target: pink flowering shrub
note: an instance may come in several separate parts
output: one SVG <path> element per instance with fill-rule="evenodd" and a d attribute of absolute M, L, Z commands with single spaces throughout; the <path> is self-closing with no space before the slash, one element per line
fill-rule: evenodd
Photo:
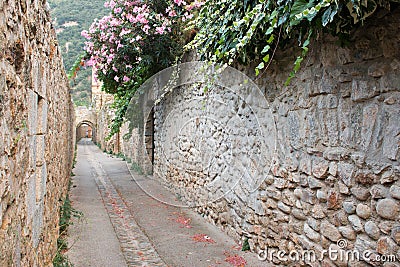
<path fill-rule="evenodd" d="M 204 4 L 198 0 L 193 1 L 175 0 L 109 0 L 103 5 L 110 9 L 110 14 L 94 22 L 88 31 L 83 31 L 81 35 L 88 39 L 85 43 L 86 57 L 86 65 L 93 66 L 97 69 L 97 78 L 103 82 L 105 91 L 114 94 L 116 99 L 115 105 L 121 115 L 117 115 L 111 130 L 113 134 L 117 132 L 121 124 L 123 115 L 131 97 L 144 81 L 159 71 L 172 65 L 182 53 L 185 40 L 183 32 L 193 16 L 194 12 Z"/>
<path fill-rule="evenodd" d="M 109 15 L 93 23 L 88 31 L 83 31 L 82 36 L 86 37 L 85 49 L 88 54 L 86 65 L 96 66 L 98 78 L 104 82 L 105 90 L 111 93 L 116 93 L 120 90 L 125 91 L 131 84 L 143 79 L 171 65 L 181 53 L 184 43 L 181 32 L 183 28 L 182 24 L 193 17 L 192 11 L 201 6 L 202 2 L 196 1 L 188 3 L 182 0 L 165 1 L 155 1 L 109 0 L 104 5 L 111 10 Z"/>

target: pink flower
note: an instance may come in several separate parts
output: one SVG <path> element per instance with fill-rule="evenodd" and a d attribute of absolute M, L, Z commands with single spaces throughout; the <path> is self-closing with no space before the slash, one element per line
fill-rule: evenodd
<path fill-rule="evenodd" d="M 192 4 L 195 8 L 198 8 L 204 5 L 206 3 L 204 2 L 203 2 L 195 0 Z"/>
<path fill-rule="evenodd" d="M 174 7 L 168 7 L 166 10 L 166 11 L 168 14 L 168 16 L 173 17 L 177 15 L 174 9 L 172 8 Z"/>
<path fill-rule="evenodd" d="M 143 28 L 143 30 L 147 35 L 150 28 L 150 26 L 146 24 Z"/>
<path fill-rule="evenodd" d="M 91 67 L 89 66 L 94 66 L 96 62 L 92 57 L 84 63 L 86 64 L 84 65 Z"/>
<path fill-rule="evenodd" d="M 130 78 L 124 75 L 123 80 L 123 82 L 127 82 L 130 81 Z"/>
<path fill-rule="evenodd" d="M 126 30 L 128 29 L 123 28 L 120 33 L 119 36 L 121 36 L 131 33 L 131 30 Z"/>
<path fill-rule="evenodd" d="M 83 30 L 81 33 L 81 37 L 82 36 L 87 39 L 90 40 L 91 38 L 91 37 L 88 32 L 87 30 Z"/>
<path fill-rule="evenodd" d="M 105 55 L 105 56 L 107 60 L 107 64 L 110 64 L 113 60 L 115 56 L 114 54 L 109 54 L 111 55 Z"/>
<path fill-rule="evenodd" d="M 163 26 L 159 27 L 156 27 L 156 33 L 161 35 L 162 34 L 164 33 L 165 29 L 165 27 Z"/>
<path fill-rule="evenodd" d="M 112 0 L 109 2 L 109 7 L 113 9 L 116 5 L 116 3 Z"/>
<path fill-rule="evenodd" d="M 120 7 L 117 8 L 113 10 L 115 11 L 113 12 L 117 13 L 121 13 L 122 12 L 122 8 Z"/>
<path fill-rule="evenodd" d="M 119 82 L 119 77 L 117 76 L 115 76 L 114 79 L 116 82 Z"/>
<path fill-rule="evenodd" d="M 129 13 L 129 14 L 126 15 L 126 18 L 132 23 L 136 23 L 137 22 L 136 17 Z"/>
<path fill-rule="evenodd" d="M 187 3 L 182 0 L 174 0 L 174 3 L 178 5 L 179 6 L 183 5 L 181 4 L 185 5 L 187 5 L 185 4 Z"/>
<path fill-rule="evenodd" d="M 145 17 L 146 14 L 138 14 L 136 18 L 136 20 L 143 24 L 147 24 L 148 22 L 148 21 Z"/>
<path fill-rule="evenodd" d="M 119 19 L 115 18 L 110 21 L 110 25 L 114 27 L 116 26 L 120 26 L 122 23 Z"/>
<path fill-rule="evenodd" d="M 184 17 L 183 16 L 182 21 L 185 21 L 191 19 L 193 16 L 193 14 L 189 14 L 188 12 L 185 12 Z"/>

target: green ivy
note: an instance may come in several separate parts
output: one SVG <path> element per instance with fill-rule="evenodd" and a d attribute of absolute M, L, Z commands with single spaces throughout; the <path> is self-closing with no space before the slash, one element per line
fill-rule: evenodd
<path fill-rule="evenodd" d="M 310 41 L 320 33 L 325 32 L 335 35 L 344 36 L 360 25 L 379 8 L 390 9 L 390 5 L 394 2 L 399 2 L 399 0 L 321 0 L 317 1 L 295 0 L 284 0 L 272 1 L 260 0 L 256 1 L 248 0 L 211 0 L 206 2 L 195 22 L 199 31 L 194 39 L 186 48 L 195 49 L 199 52 L 202 60 L 209 60 L 213 62 L 231 64 L 235 62 L 246 65 L 254 61 L 260 62 L 254 71 L 258 76 L 260 71 L 266 68 L 273 57 L 275 47 L 283 49 L 288 45 L 292 45 L 294 39 L 302 49 L 295 62 L 286 84 L 289 84 L 291 79 L 299 69 L 302 62 L 307 53 Z"/>

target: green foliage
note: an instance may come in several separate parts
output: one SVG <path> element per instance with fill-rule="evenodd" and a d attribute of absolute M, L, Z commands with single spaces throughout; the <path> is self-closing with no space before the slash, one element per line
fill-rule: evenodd
<path fill-rule="evenodd" d="M 71 179 L 69 182 L 67 195 L 63 201 L 63 203 L 60 209 L 59 230 L 59 237 L 57 240 L 57 251 L 55 256 L 53 259 L 53 263 L 54 267 L 73 267 L 73 265 L 65 254 L 64 252 L 68 249 L 68 244 L 66 240 L 66 234 L 69 226 L 72 225 L 71 218 L 74 217 L 79 219 L 83 216 L 82 212 L 78 211 L 71 206 L 71 202 L 69 198 L 69 193 L 72 183 Z"/>
<path fill-rule="evenodd" d="M 82 54 L 85 39 L 81 35 L 81 31 L 88 28 L 95 18 L 99 18 L 107 14 L 108 11 L 103 6 L 105 0 L 48 0 L 51 8 L 51 14 L 53 19 L 53 23 L 56 29 L 58 39 L 63 57 L 64 67 L 68 72 L 75 66 L 76 62 L 75 60 Z M 91 68 L 82 68 L 71 81 L 72 95 L 75 105 L 80 106 L 89 106 L 91 101 Z M 64 23 L 76 22 L 77 25 L 71 24 L 72 26 Z M 86 92 L 86 96 L 80 94 Z"/>
<path fill-rule="evenodd" d="M 127 159 L 125 155 L 121 152 L 117 153 L 115 156 L 118 158 L 120 158 L 124 161 Z"/>
<path fill-rule="evenodd" d="M 246 65 L 254 61 L 260 62 L 255 71 L 257 75 L 268 66 L 274 55 L 274 48 L 286 49 L 284 47 L 293 45 L 293 40 L 297 40 L 301 50 L 296 60 L 292 71 L 286 83 L 287 85 L 300 67 L 301 63 L 306 55 L 310 41 L 322 32 L 325 32 L 343 37 L 360 25 L 380 7 L 390 9 L 390 2 L 398 2 L 398 0 L 391 1 L 387 0 L 349 0 L 345 1 L 321 0 L 286 0 L 272 1 L 260 0 L 254 1 L 244 0 L 209 0 L 201 10 L 195 24 L 198 28 L 198 32 L 194 39 L 187 47 L 191 49 L 197 49 L 201 55 L 201 59 L 231 64 L 237 62 Z"/>
<path fill-rule="evenodd" d="M 58 238 L 57 241 L 57 247 L 58 249 L 56 254 L 53 260 L 53 266 L 56 267 L 72 267 L 74 266 L 70 261 L 68 257 L 63 253 L 62 252 L 68 249 L 68 245 L 65 239 L 63 238 Z"/>
<path fill-rule="evenodd" d="M 64 201 L 60 211 L 60 222 L 59 220 L 60 233 L 65 233 L 70 225 L 72 225 L 71 218 L 71 217 L 80 218 L 83 216 L 83 212 L 78 211 L 71 206 L 71 203 L 69 197 L 67 196 Z"/>
<path fill-rule="evenodd" d="M 131 169 L 140 175 L 143 175 L 144 173 L 143 169 L 141 167 L 138 163 L 134 162 L 132 162 L 131 167 Z"/>
<path fill-rule="evenodd" d="M 110 127 L 110 133 L 107 137 L 108 141 L 114 134 L 118 133 L 121 126 L 130 101 L 142 84 L 149 78 L 158 72 L 176 63 L 178 58 L 182 55 L 185 38 L 185 33 L 186 24 L 193 16 L 188 10 L 192 11 L 203 4 L 197 1 L 179 3 L 169 0 L 149 1 L 151 0 L 137 1 L 112 1 L 104 3 L 110 9 L 110 14 L 93 23 L 87 31 L 81 33 L 87 40 L 85 47 L 87 53 L 86 64 L 95 66 L 97 71 L 97 77 L 103 84 L 103 90 L 108 93 L 114 95 L 114 102 L 112 107 L 116 112 Z M 78 57 L 73 70 L 79 69 L 80 61 Z"/>
<path fill-rule="evenodd" d="M 248 241 L 248 237 L 247 239 L 246 237 L 242 245 L 242 251 L 248 251 L 250 250 L 250 246 Z"/>

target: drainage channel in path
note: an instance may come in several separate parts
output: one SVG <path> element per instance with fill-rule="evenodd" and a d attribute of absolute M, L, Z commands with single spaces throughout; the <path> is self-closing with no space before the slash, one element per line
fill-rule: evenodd
<path fill-rule="evenodd" d="M 99 191 L 102 197 L 104 205 L 110 218 L 116 234 L 120 242 L 121 248 L 128 266 L 150 266 L 165 266 L 165 264 L 157 253 L 147 237 L 136 223 L 123 198 L 119 195 L 99 161 L 98 161 L 89 153 L 88 159 L 92 171 L 92 175 L 95 179 Z"/>

